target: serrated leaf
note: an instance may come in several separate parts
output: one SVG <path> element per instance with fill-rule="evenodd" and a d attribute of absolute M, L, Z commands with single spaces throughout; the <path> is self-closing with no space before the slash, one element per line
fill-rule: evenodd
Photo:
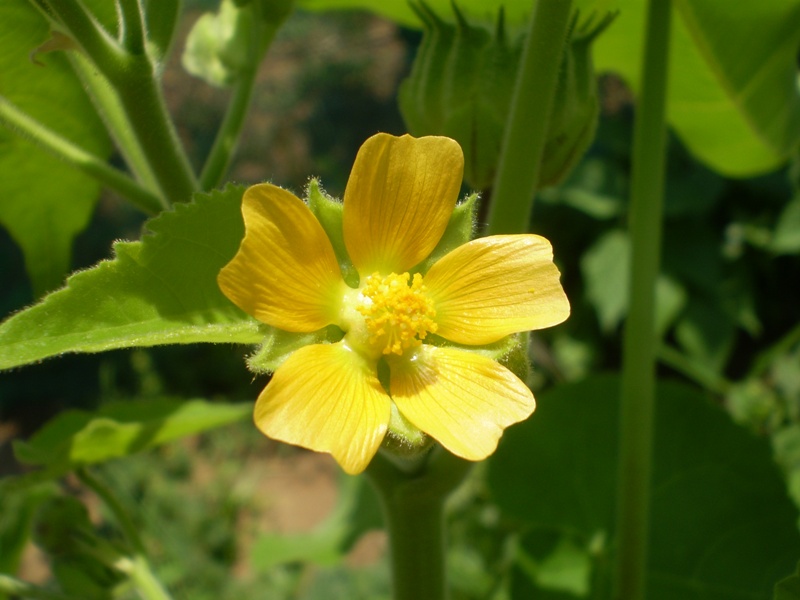
<path fill-rule="evenodd" d="M 115 257 L 70 277 L 65 288 L 50 294 L 38 304 L 13 316 L 0 325 L 0 369 L 26 364 L 66 352 L 96 352 L 126 347 L 205 342 L 257 343 L 263 340 L 258 323 L 232 304 L 219 290 L 216 280 L 217 273 L 235 254 L 244 231 L 240 208 L 243 187 L 229 186 L 223 191 L 195 195 L 193 202 L 179 205 L 147 223 L 148 232 L 140 242 L 118 242 L 114 247 Z"/>
<path fill-rule="evenodd" d="M 732 600 L 770 597 L 774 582 L 793 570 L 800 552 L 800 537 L 796 528 L 797 511 L 786 495 L 786 489 L 766 444 L 735 424 L 700 392 L 681 384 L 661 382 L 657 390 L 651 514 L 650 555 L 646 598 L 650 600 Z M 574 536 L 589 545 L 590 540 L 603 540 L 594 550 L 598 568 L 608 564 L 615 544 L 614 531 L 617 466 L 619 377 L 596 376 L 579 383 L 560 386 L 538 397 L 537 412 L 527 421 L 508 430 L 498 450 L 489 462 L 489 485 L 503 513 L 533 527 L 540 526 Z"/>
<path fill-rule="evenodd" d="M 18 441 L 13 444 L 16 458 L 25 464 L 43 467 L 48 477 L 58 477 L 75 468 L 103 462 L 152 448 L 177 439 L 229 424 L 248 417 L 252 412 L 252 403 L 223 404 L 204 401 L 148 400 L 148 401 L 108 403 L 95 412 L 71 410 L 62 413 L 50 421 L 27 442 Z"/>
<path fill-rule="evenodd" d="M 101 187 L 91 178 L 41 150 L 25 139 L 0 127 L 0 170 L 2 174 L 3 196 L 0 205 L 0 221 L 23 251 L 35 297 L 62 284 L 64 275 L 69 269 L 73 237 L 87 226 Z M 109 155 L 110 144 L 102 124 L 78 79 L 74 75 L 64 54 L 60 52 L 37 54 L 34 62 L 31 57 L 32 52 L 49 38 L 49 27 L 44 18 L 26 0 L 4 0 L 0 6 L 0 95 L 45 125 L 68 139 L 78 142 L 81 147 L 102 157 Z"/>

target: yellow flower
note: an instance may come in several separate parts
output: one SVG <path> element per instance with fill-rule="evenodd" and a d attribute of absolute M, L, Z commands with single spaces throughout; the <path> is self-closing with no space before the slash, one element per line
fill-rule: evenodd
<path fill-rule="evenodd" d="M 339 342 L 310 344 L 293 352 L 278 368 L 257 401 L 254 419 L 260 430 L 269 437 L 332 455 L 348 474 L 363 472 L 385 438 L 393 410 L 454 454 L 469 460 L 482 460 L 494 451 L 504 428 L 528 417 L 536 407 L 532 393 L 511 371 L 483 354 L 449 344 L 480 347 L 518 332 L 552 326 L 565 320 L 570 312 L 548 240 L 535 235 L 504 235 L 475 239 L 442 256 L 425 273 L 416 268 L 436 247 L 454 210 L 462 179 L 464 159 L 458 143 L 445 137 L 395 137 L 380 133 L 365 142 L 358 154 L 345 191 L 343 211 L 344 246 L 360 278 L 357 288 L 346 285 L 332 243 L 308 206 L 293 194 L 270 184 L 256 185 L 245 191 L 242 208 L 246 232 L 237 255 L 221 270 L 218 281 L 225 295 L 251 316 L 271 326 L 289 332 L 310 333 L 335 324 L 344 334 Z"/>

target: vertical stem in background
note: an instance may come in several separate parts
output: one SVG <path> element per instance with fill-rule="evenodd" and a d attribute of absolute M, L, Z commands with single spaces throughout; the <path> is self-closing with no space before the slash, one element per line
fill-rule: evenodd
<path fill-rule="evenodd" d="M 562 61 L 562 56 L 571 14 L 571 0 L 539 0 L 535 3 L 522 57 L 510 110 L 506 124 L 502 150 L 492 193 L 492 202 L 489 213 L 487 235 L 527 232 L 539 176 L 541 159 L 547 137 L 548 125 Z"/>
<path fill-rule="evenodd" d="M 648 542 L 652 441 L 655 386 L 656 339 L 655 330 L 655 283 L 659 271 L 666 144 L 665 112 L 671 11 L 671 0 L 649 0 L 647 17 L 641 91 L 637 106 L 634 135 L 630 214 L 629 219 L 632 259 L 631 270 L 630 308 L 624 331 L 621 406 L 621 429 L 617 507 L 617 553 L 615 587 L 615 598 L 619 600 L 642 600 L 645 596 Z"/>

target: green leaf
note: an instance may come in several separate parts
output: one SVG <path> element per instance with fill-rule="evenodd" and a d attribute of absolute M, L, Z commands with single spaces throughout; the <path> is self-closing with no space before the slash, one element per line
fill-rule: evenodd
<path fill-rule="evenodd" d="M 213 403 L 201 400 L 181 401 L 159 399 L 134 402 L 116 402 L 105 405 L 95 412 L 71 410 L 62 413 L 50 421 L 27 442 L 18 441 L 13 444 L 16 458 L 25 464 L 43 467 L 44 471 L 36 472 L 47 477 L 59 477 L 73 469 L 106 461 L 136 453 L 183 437 L 226 425 L 248 417 L 252 412 L 252 403 L 227 404 Z"/>
<path fill-rule="evenodd" d="M 797 516 L 766 443 L 736 425 L 718 407 L 711 405 L 702 393 L 681 384 L 663 382 L 658 385 L 653 473 L 648 600 L 732 600 L 770 597 L 774 582 L 793 570 L 800 552 L 800 539 L 796 525 Z M 560 386 L 539 397 L 537 411 L 529 420 L 508 430 L 489 464 L 489 485 L 503 513 L 531 527 L 545 527 L 571 535 L 594 549 L 595 569 L 602 572 L 613 558 L 617 466 L 619 377 L 598 375 L 579 383 Z"/>
<path fill-rule="evenodd" d="M 63 283 L 64 274 L 69 270 L 72 240 L 87 225 L 99 193 L 99 186 L 94 180 L 41 150 L 30 142 L 0 127 L 0 171 L 3 175 L 3 197 L 0 203 L 0 221 L 23 251 L 27 270 L 37 297 Z M 72 72 L 65 55 L 61 52 L 37 53 L 32 61 L 31 54 L 49 38 L 49 27 L 44 18 L 26 0 L 4 0 L 0 5 L 0 95 L 51 129 L 101 157 L 109 155 L 110 145 L 103 127 L 81 85 Z"/>
<path fill-rule="evenodd" d="M 595 308 L 602 329 L 607 332 L 614 330 L 628 312 L 630 267 L 630 244 L 628 234 L 620 230 L 610 230 L 597 241 L 584 255 L 581 260 L 581 269 L 587 285 L 587 297 Z M 668 276 L 660 275 L 657 281 L 656 296 L 656 332 L 660 337 L 664 334 L 688 301 L 683 287 Z"/>
<path fill-rule="evenodd" d="M 147 223 L 148 232 L 140 242 L 119 242 L 114 245 L 115 257 L 70 277 L 65 288 L 50 294 L 38 304 L 13 316 L 0 325 L 0 369 L 21 365 L 66 352 L 96 352 L 126 347 L 205 342 L 257 343 L 263 340 L 258 323 L 233 305 L 220 291 L 216 282 L 217 273 L 235 254 L 244 231 L 240 208 L 243 187 L 228 186 L 225 190 L 196 195 L 193 202 L 179 205 Z"/>
<path fill-rule="evenodd" d="M 732 3 L 722 0 L 677 0 L 671 44 L 668 109 L 668 121 L 694 155 L 716 171 L 731 176 L 746 177 L 769 171 L 779 166 L 800 140 L 800 97 L 796 84 L 796 51 L 800 39 L 797 24 L 800 14 L 800 2 L 783 0 Z M 595 59 L 598 72 L 605 70 L 620 73 L 637 92 L 639 84 L 645 4 L 636 0 L 621 0 L 619 19 L 595 44 Z"/>
<path fill-rule="evenodd" d="M 775 252 L 779 254 L 795 254 L 800 253 L 800 195 L 797 195 L 787 204 L 778 219 L 770 247 Z"/>
<path fill-rule="evenodd" d="M 31 533 L 31 526 L 34 516 L 40 504 L 58 492 L 57 488 L 49 483 L 24 489 L 15 494 L 4 494 L 0 496 L 0 561 L 0 573 L 12 574 L 17 572 L 22 553 Z M 0 598 L 6 598 L 1 593 Z"/>
<path fill-rule="evenodd" d="M 323 566 L 339 564 L 354 545 L 366 531 L 380 528 L 383 524 L 377 495 L 364 477 L 356 477 L 341 475 L 339 496 L 332 514 L 322 523 L 311 532 L 299 534 L 265 534 L 256 540 L 251 551 L 251 561 L 253 566 L 260 570 L 266 570 L 277 565 L 295 562 L 312 563 Z"/>
<path fill-rule="evenodd" d="M 778 582 L 775 587 L 774 600 L 800 600 L 800 563 L 793 574 Z"/>

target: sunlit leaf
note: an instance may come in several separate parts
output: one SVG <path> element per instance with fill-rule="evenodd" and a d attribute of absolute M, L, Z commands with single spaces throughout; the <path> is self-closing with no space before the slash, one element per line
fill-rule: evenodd
<path fill-rule="evenodd" d="M 99 463 L 136 453 L 183 437 L 226 425 L 251 416 L 252 403 L 223 404 L 197 400 L 183 402 L 171 400 L 153 400 L 149 401 L 108 403 L 95 412 L 71 410 L 62 413 L 50 421 L 28 441 L 15 441 L 14 448 L 17 459 L 26 464 L 42 467 L 47 477 L 58 477 L 75 468 Z"/>
<path fill-rule="evenodd" d="M 86 227 L 99 192 L 99 186 L 94 180 L 41 150 L 25 139 L 0 127 L 0 170 L 3 188 L 0 204 L 0 222 L 22 249 L 35 296 L 61 285 L 70 265 L 71 247 L 74 236 Z M 49 38 L 49 27 L 44 18 L 26 0 L 4 0 L 0 6 L 0 95 L 53 130 L 99 156 L 106 156 L 111 148 L 102 125 L 80 83 L 73 74 L 63 52 L 31 54 Z"/>
<path fill-rule="evenodd" d="M 0 368 L 9 368 L 66 352 L 97 352 L 116 348 L 202 342 L 256 343 L 263 340 L 256 322 L 231 303 L 219 290 L 216 279 L 219 270 L 235 254 L 244 231 L 240 208 L 243 187 L 229 186 L 223 191 L 197 195 L 192 203 L 182 204 L 147 223 L 148 232 L 140 242 L 118 242 L 114 247 L 116 257 L 70 277 L 65 288 L 51 294 L 38 304 L 13 316 L 0 325 Z"/>
<path fill-rule="evenodd" d="M 781 0 L 732 3 L 721 0 L 679 0 L 676 5 L 671 44 L 668 109 L 669 122 L 694 155 L 718 172 L 733 176 L 749 176 L 768 171 L 780 165 L 800 139 L 800 97 L 796 83 L 796 53 L 800 39 L 797 24 L 800 17 L 800 2 Z M 645 3 L 634 0 L 620 0 L 620 17 L 595 44 L 595 58 L 598 72 L 605 70 L 620 73 L 635 91 L 639 89 Z"/>
<path fill-rule="evenodd" d="M 800 537 L 796 528 L 797 510 L 788 499 L 784 483 L 772 459 L 768 445 L 736 425 L 699 391 L 674 383 L 658 384 L 653 472 L 649 571 L 647 600 L 732 600 L 770 597 L 774 583 L 794 570 L 800 551 Z M 489 484 L 504 515 L 533 527 L 542 527 L 572 535 L 593 548 L 597 568 L 603 570 L 613 558 L 617 467 L 619 378 L 612 376 L 597 376 L 579 383 L 561 386 L 538 397 L 537 411 L 529 420 L 508 430 L 489 466 Z"/>

